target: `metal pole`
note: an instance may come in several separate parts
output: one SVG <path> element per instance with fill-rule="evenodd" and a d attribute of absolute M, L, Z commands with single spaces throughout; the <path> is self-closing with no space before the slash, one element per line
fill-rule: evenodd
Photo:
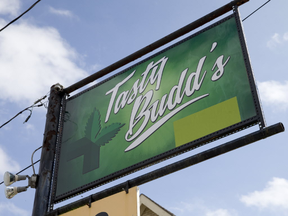
<path fill-rule="evenodd" d="M 47 112 L 45 129 L 44 134 L 42 150 L 40 162 L 39 171 L 35 195 L 34 199 L 34 203 L 32 216 L 44 216 L 48 210 L 49 201 L 53 168 L 54 157 L 56 150 L 56 144 L 58 132 L 59 119 L 61 106 L 61 101 L 63 96 L 62 92 L 63 88 L 58 84 L 51 86 L 50 92 L 49 103 Z"/>
<path fill-rule="evenodd" d="M 64 89 L 64 92 L 68 94 L 86 85 L 103 76 L 108 74 L 113 71 L 133 61 L 154 50 L 168 43 L 181 36 L 182 36 L 191 31 L 228 12 L 232 10 L 234 6 L 239 6 L 249 1 L 250 0 L 234 0 L 227 4 L 195 21 L 170 34 L 147 46 L 122 59 L 111 65 L 93 74 L 74 84 Z"/>
<path fill-rule="evenodd" d="M 270 126 L 247 135 L 215 147 L 182 160 L 172 164 L 148 173 L 117 185 L 113 187 L 107 189 L 75 202 L 59 208 L 50 212 L 45 216 L 55 216 L 65 213 L 93 202 L 104 198 L 120 192 L 126 189 L 143 184 L 161 177 L 199 163 L 212 158 L 236 149 L 247 145 L 260 140 L 284 131 L 284 127 L 282 123 L 277 123 L 277 124 Z"/>

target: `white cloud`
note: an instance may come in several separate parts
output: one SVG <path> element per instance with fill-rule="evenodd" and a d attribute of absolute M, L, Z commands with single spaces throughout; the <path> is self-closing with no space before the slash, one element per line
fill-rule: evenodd
<path fill-rule="evenodd" d="M 91 66 L 90 69 L 90 70 L 94 72 L 98 72 L 101 68 L 102 66 L 98 64 L 95 64 Z"/>
<path fill-rule="evenodd" d="M 75 17 L 73 13 L 71 11 L 67 10 L 56 9 L 52 7 L 49 7 L 49 11 L 54 14 L 62 16 L 65 16 L 70 18 Z"/>
<path fill-rule="evenodd" d="M 35 126 L 33 124 L 25 123 L 25 126 L 26 130 L 34 132 L 32 131 L 35 131 Z"/>
<path fill-rule="evenodd" d="M 25 210 L 18 207 L 12 203 L 11 202 L 8 202 L 4 203 L 0 203 L 0 215 L 13 215 L 20 216 L 18 215 L 24 216 L 28 216 L 30 215 L 28 211 Z"/>
<path fill-rule="evenodd" d="M 0 147 L 0 176 L 3 176 L 6 171 L 15 172 L 16 172 L 20 171 L 20 167 L 18 163 L 9 157 L 5 151 Z"/>
<path fill-rule="evenodd" d="M 215 211 L 208 211 L 206 214 L 206 216 L 231 216 L 236 214 L 232 214 L 232 212 L 227 211 L 229 210 L 223 209 L 219 209 Z"/>
<path fill-rule="evenodd" d="M 26 102 L 30 103 L 49 92 L 50 88 L 53 84 L 59 83 L 66 87 L 87 76 L 88 74 L 83 70 L 77 66 L 75 62 L 82 58 L 72 47 L 68 45 L 55 28 L 49 27 L 38 27 L 27 22 L 20 22 L 22 23 L 12 25 L 0 34 L 0 99 L 15 102 Z M 0 24 L 5 21 L 0 20 Z"/>
<path fill-rule="evenodd" d="M 18 14 L 20 7 L 20 0 L 1 0 L 0 3 L 0 14 L 2 14 L 7 15 L 5 14 L 16 16 Z"/>
<path fill-rule="evenodd" d="M 285 34 L 284 32 L 283 39 L 286 41 L 288 41 L 288 32 L 286 32 Z"/>
<path fill-rule="evenodd" d="M 214 210 L 216 209 L 211 210 L 211 208 L 210 208 L 202 203 L 203 202 L 196 201 L 194 201 L 189 203 L 185 202 L 181 202 L 179 206 L 171 208 L 171 211 L 174 211 L 176 215 L 195 215 L 214 216 L 236 216 L 238 215 L 236 211 L 234 210 L 223 209 L 221 208 Z M 176 213 L 177 211 L 178 213 L 178 214 Z"/>
<path fill-rule="evenodd" d="M 288 107 L 288 81 L 284 81 L 284 83 L 283 83 L 276 81 L 270 80 L 272 81 L 258 82 L 258 89 L 259 87 L 261 101 L 265 104 L 274 108 L 274 110 L 286 110 Z"/>
<path fill-rule="evenodd" d="M 288 42 L 288 32 L 287 32 L 282 35 L 278 34 L 280 33 L 275 33 L 267 43 L 268 48 L 272 49 L 275 48 L 280 45 L 285 44 L 283 43 Z"/>
<path fill-rule="evenodd" d="M 288 182 L 286 179 L 280 178 L 273 178 L 266 186 L 262 191 L 256 191 L 244 196 L 242 196 L 240 200 L 248 206 L 255 206 L 261 209 L 266 208 L 273 210 L 288 210 Z"/>

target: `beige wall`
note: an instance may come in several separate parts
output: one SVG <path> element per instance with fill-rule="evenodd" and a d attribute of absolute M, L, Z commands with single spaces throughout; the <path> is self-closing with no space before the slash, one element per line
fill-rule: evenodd
<path fill-rule="evenodd" d="M 90 209 L 88 206 L 84 206 L 69 212 L 61 215 L 62 216 L 95 216 L 99 214 L 99 216 L 112 216 L 138 216 L 137 211 L 139 212 L 139 201 L 138 203 L 139 195 L 139 191 L 137 187 L 136 187 L 129 189 L 129 193 L 127 195 L 125 191 L 119 193 L 100 200 L 92 203 Z M 102 212 L 106 212 L 108 214 L 100 214 Z"/>

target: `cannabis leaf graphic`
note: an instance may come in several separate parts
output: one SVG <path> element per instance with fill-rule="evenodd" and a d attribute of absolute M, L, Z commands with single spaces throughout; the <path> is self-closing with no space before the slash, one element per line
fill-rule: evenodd
<path fill-rule="evenodd" d="M 84 174 L 93 170 L 99 168 L 100 152 L 100 147 L 103 146 L 111 141 L 125 124 L 118 123 L 114 123 L 102 129 L 101 126 L 101 116 L 99 111 L 95 108 L 88 119 L 85 129 L 85 136 L 82 138 L 74 142 L 69 145 L 70 149 L 69 148 L 66 162 L 75 159 L 83 155 L 84 157 L 83 165 L 83 169 L 82 173 Z"/>
<path fill-rule="evenodd" d="M 96 135 L 96 143 L 99 147 L 102 146 L 103 146 L 111 141 L 116 135 L 122 126 L 124 126 L 124 124 L 116 123 L 114 123 L 109 126 L 104 128 L 101 131 L 97 137 Z"/>
<path fill-rule="evenodd" d="M 90 116 L 87 122 L 85 129 L 85 137 L 90 140 L 93 141 L 95 141 L 96 136 L 98 135 L 101 129 L 101 123 L 100 116 L 101 118 L 99 111 L 96 109 L 94 109 L 94 110 Z"/>

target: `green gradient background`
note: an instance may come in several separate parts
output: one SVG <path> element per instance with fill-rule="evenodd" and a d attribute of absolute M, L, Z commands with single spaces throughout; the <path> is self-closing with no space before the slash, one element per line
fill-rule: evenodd
<path fill-rule="evenodd" d="M 66 120 L 64 124 L 58 173 L 56 195 L 58 196 L 104 177 L 108 175 L 175 148 L 175 140 L 173 128 L 173 122 L 204 109 L 234 97 L 237 97 L 241 119 L 242 121 L 257 115 L 255 109 L 241 49 L 235 18 L 233 17 L 226 21 L 184 42 L 136 66 L 79 96 L 67 102 L 66 111 L 70 114 L 65 117 Z M 105 118 L 111 94 L 105 96 L 106 92 L 110 90 L 118 83 L 127 77 L 132 71 L 137 70 L 133 77 L 124 85 L 119 88 L 118 95 L 124 91 L 130 90 L 135 81 L 140 78 L 149 63 L 153 61 L 156 62 L 164 56 L 169 57 L 163 72 L 161 84 L 159 90 L 155 91 L 156 82 L 153 86 L 149 84 L 143 94 L 152 89 L 154 90 L 154 94 L 152 103 L 170 91 L 173 86 L 177 85 L 181 72 L 187 68 L 189 68 L 185 81 L 190 73 L 195 72 L 199 61 L 203 56 L 207 56 L 201 74 L 206 70 L 207 74 L 199 91 L 196 91 L 191 97 L 184 96 L 182 104 L 194 98 L 208 93 L 209 96 L 192 104 L 173 117 L 155 132 L 139 146 L 128 152 L 123 151 L 133 142 L 126 142 L 124 138 L 129 126 L 129 121 L 133 104 L 127 105 L 115 115 L 112 110 L 109 120 L 105 125 Z M 111 141 L 100 149 L 100 167 L 86 174 L 82 174 L 83 156 L 77 158 L 66 163 L 66 156 L 69 146 L 72 142 L 84 137 L 86 124 L 89 117 L 95 108 L 99 110 L 101 115 L 101 124 L 102 128 L 113 123 L 118 123 L 125 124 Z M 224 63 L 229 55 L 231 57 L 225 68 L 224 75 L 218 80 L 214 82 L 210 80 L 214 72 L 211 70 L 216 60 L 220 55 L 224 55 Z M 217 41 L 218 45 L 212 53 L 209 52 L 213 43 Z M 153 124 L 149 122 L 146 128 L 149 128 Z M 166 110 L 164 116 L 171 111 Z"/>

